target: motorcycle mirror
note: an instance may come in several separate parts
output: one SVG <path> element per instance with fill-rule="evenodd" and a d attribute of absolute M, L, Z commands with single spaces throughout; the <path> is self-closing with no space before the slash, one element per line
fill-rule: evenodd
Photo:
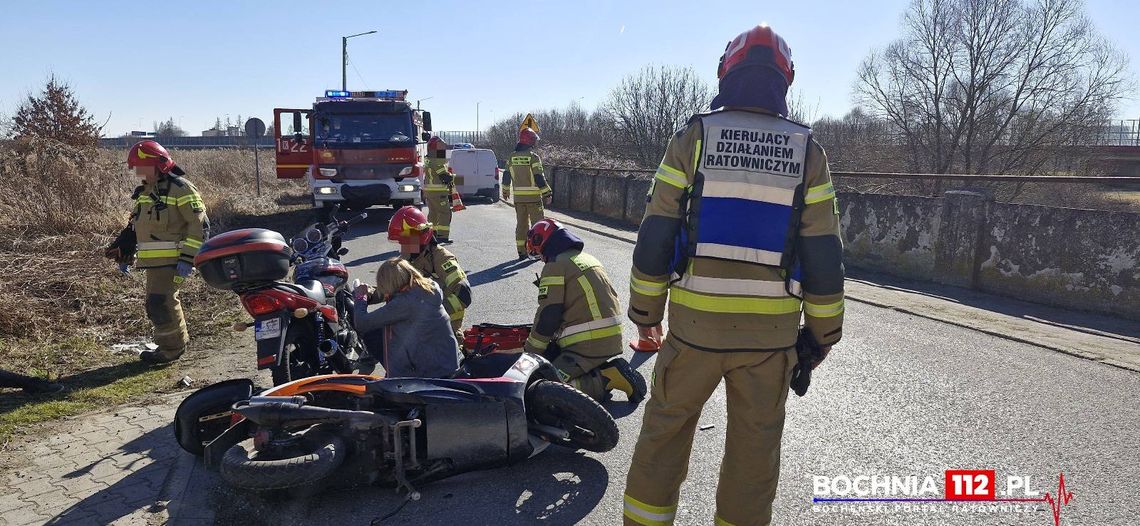
<path fill-rule="evenodd" d="M 343 256 L 349 253 L 349 249 L 345 248 L 342 247 L 341 249 L 337 251 L 338 256 Z"/>

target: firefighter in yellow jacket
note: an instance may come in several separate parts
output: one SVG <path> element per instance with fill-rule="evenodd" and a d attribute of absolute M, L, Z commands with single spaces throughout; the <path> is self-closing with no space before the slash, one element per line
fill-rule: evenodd
<path fill-rule="evenodd" d="M 793 350 L 799 336 L 801 313 L 823 356 L 840 339 L 844 309 L 842 253 L 835 195 L 823 149 L 811 137 L 809 128 L 786 119 L 785 96 L 794 74 L 788 45 L 765 24 L 737 36 L 727 47 L 718 69 L 719 91 L 710 112 L 696 115 L 673 137 L 657 171 L 633 256 L 629 316 L 646 339 L 658 333 L 668 303 L 669 329 L 656 360 L 653 385 L 629 471 L 624 499 L 624 524 L 671 525 L 678 503 L 679 489 L 686 476 L 695 427 L 703 406 L 723 378 L 726 383 L 728 428 L 716 499 L 716 525 L 770 525 L 779 474 L 780 448 L 789 382 L 798 357 Z"/>
<path fill-rule="evenodd" d="M 434 227 L 437 239 L 442 243 L 450 243 L 450 228 L 453 214 L 451 202 L 451 196 L 454 185 L 454 177 L 449 171 L 446 158 L 446 152 L 451 146 L 438 136 L 432 136 L 428 143 L 428 158 L 425 163 L 426 174 L 423 188 L 428 209 L 427 219 Z"/>
<path fill-rule="evenodd" d="M 516 227 L 516 246 L 519 260 L 524 260 L 527 256 L 525 249 L 527 233 L 530 226 L 545 217 L 543 205 L 551 202 L 552 191 L 546 181 L 540 157 L 532 151 L 539 138 L 537 133 L 529 128 L 522 128 L 519 133 L 518 145 L 507 161 L 508 169 L 504 174 L 501 186 L 502 199 L 509 199 L 513 190 L 517 222 Z"/>
<path fill-rule="evenodd" d="M 193 260 L 209 232 L 209 223 L 203 202 L 196 188 L 183 177 L 184 173 L 174 162 L 166 149 L 156 142 L 147 140 L 134 145 L 128 153 L 128 164 L 143 181 L 133 194 L 134 208 L 127 228 L 106 251 L 107 256 L 118 261 L 124 270 L 134 257 L 138 268 L 146 270 L 146 286 L 145 313 L 154 326 L 154 342 L 159 348 L 155 351 L 144 351 L 139 357 L 146 363 L 163 363 L 175 360 L 185 351 L 189 338 L 177 290 L 193 270 Z"/>
<path fill-rule="evenodd" d="M 466 308 L 472 304 L 471 286 L 455 255 L 442 246 L 436 241 L 433 226 L 427 219 L 423 212 L 412 206 L 404 206 L 393 215 L 388 228 L 388 239 L 401 245 L 401 257 L 408 260 L 420 273 L 436 281 L 444 295 L 444 307 L 450 317 L 452 327 L 462 342 L 460 331 Z"/>
<path fill-rule="evenodd" d="M 539 281 L 539 305 L 530 336 L 523 347 L 525 351 L 544 355 L 558 368 L 572 385 L 599 401 L 607 401 L 611 390 L 622 390 L 630 402 L 638 403 L 646 394 L 645 379 L 620 356 L 623 349 L 621 326 L 621 310 L 618 298 L 601 264 L 593 257 L 583 252 L 584 242 L 553 219 L 542 219 L 528 231 L 526 246 L 529 255 L 545 262 Z"/>

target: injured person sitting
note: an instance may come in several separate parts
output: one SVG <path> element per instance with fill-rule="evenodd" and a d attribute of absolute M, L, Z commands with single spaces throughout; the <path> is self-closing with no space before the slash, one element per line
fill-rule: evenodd
<path fill-rule="evenodd" d="M 444 297 L 437 284 L 431 279 L 422 275 L 407 261 L 397 257 L 386 260 L 377 271 L 375 289 L 361 283 L 354 289 L 355 307 L 354 326 L 371 354 L 379 359 L 387 377 L 413 377 L 436 378 L 448 377 L 457 370 L 460 358 L 457 341 L 444 305 Z M 369 305 L 383 302 L 380 307 L 369 310 Z"/>

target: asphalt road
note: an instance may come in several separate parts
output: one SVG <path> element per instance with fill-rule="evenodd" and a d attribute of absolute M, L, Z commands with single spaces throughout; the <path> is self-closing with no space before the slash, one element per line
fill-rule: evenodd
<path fill-rule="evenodd" d="M 882 308 L 848 302 L 844 339 L 817 371 L 809 394 L 802 398 L 790 396 L 782 457 L 783 465 L 773 524 L 990 524 L 1047 526 L 1055 522 L 1049 505 L 1037 503 L 972 507 L 938 502 L 921 505 L 902 503 L 813 505 L 813 477 L 899 476 L 932 477 L 939 491 L 923 497 L 941 498 L 946 469 L 995 469 L 999 498 L 1009 476 L 1029 476 L 1032 489 L 1055 495 L 1061 471 L 1073 500 L 1060 508 L 1060 524 L 1140 525 L 1140 419 L 1136 401 L 1140 391 L 1140 374 Z M 518 466 L 464 475 L 422 487 L 423 497 L 381 524 L 617 524 L 620 520 L 625 476 L 643 412 L 620 400 L 608 403 L 623 436 L 617 449 L 605 454 L 587 454 L 554 448 Z M 513 243 L 514 213 L 506 204 L 474 205 L 455 216 L 452 248 L 474 285 L 474 304 L 468 311 L 466 322 L 530 322 L 535 305 L 534 278 L 542 263 L 516 263 Z M 403 500 L 388 488 L 363 488 L 294 502 L 262 501 L 253 496 L 218 502 L 220 522 L 236 521 L 273 524 L 364 524 L 395 509 Z M 713 428 L 697 432 L 688 478 L 683 488 L 676 524 L 711 524 L 726 423 L 723 384 L 708 402 L 700 422 Z M 370 282 L 379 263 L 396 252 L 384 233 L 390 210 L 374 210 L 346 245 L 352 251 L 344 259 L 354 276 Z M 587 251 L 602 261 L 625 302 L 632 247 L 629 243 L 581 231 Z M 649 378 L 654 358 L 626 351 L 627 357 Z M 636 329 L 626 321 L 625 336 L 631 338 Z"/>

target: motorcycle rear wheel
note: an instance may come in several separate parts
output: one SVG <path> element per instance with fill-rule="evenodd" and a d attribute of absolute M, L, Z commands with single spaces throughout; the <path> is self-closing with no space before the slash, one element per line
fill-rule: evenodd
<path fill-rule="evenodd" d="M 235 445 L 226 452 L 222 460 L 220 472 L 222 479 L 235 488 L 254 491 L 282 490 L 317 484 L 342 464 L 348 452 L 345 444 L 340 437 L 323 431 L 311 430 L 305 434 L 301 441 L 302 446 L 284 455 L 265 458 L 253 448 L 253 439 L 249 439 Z"/>
<path fill-rule="evenodd" d="M 528 418 L 544 425 L 560 428 L 568 432 L 570 437 L 563 439 L 550 437 L 552 443 L 562 446 L 596 452 L 605 452 L 615 448 L 619 439 L 619 432 L 616 423 L 609 412 L 588 395 L 565 383 L 540 379 L 527 388 L 526 407 Z"/>

